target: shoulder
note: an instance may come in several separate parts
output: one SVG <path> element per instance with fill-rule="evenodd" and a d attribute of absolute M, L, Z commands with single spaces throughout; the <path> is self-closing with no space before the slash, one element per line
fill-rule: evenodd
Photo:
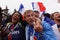
<path fill-rule="evenodd" d="M 49 26 L 51 25 L 45 21 L 42 21 L 42 25 L 46 26 L 50 25 Z"/>
<path fill-rule="evenodd" d="M 54 24 L 52 27 L 52 29 L 56 29 L 57 28 L 57 24 Z"/>
<path fill-rule="evenodd" d="M 57 24 L 53 24 L 55 25 L 52 25 L 52 27 L 55 26 L 57 26 Z"/>
<path fill-rule="evenodd" d="M 6 24 L 6 27 L 10 26 L 12 23 L 10 22 Z"/>
<path fill-rule="evenodd" d="M 24 31 L 25 29 L 25 27 L 19 22 L 18 21 L 19 28 L 20 26 L 20 31 Z"/>
<path fill-rule="evenodd" d="M 44 30 L 48 30 L 52 29 L 50 24 L 45 21 L 43 21 L 42 24 Z"/>
<path fill-rule="evenodd" d="M 22 26 L 22 25 L 19 21 L 18 24 L 21 28 Z"/>

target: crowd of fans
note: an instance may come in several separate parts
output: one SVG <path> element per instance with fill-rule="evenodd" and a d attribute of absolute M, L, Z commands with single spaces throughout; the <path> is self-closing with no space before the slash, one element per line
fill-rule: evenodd
<path fill-rule="evenodd" d="M 35 10 L 36 11 L 30 10 L 26 10 L 23 15 L 19 12 L 16 10 L 11 14 L 13 15 L 8 15 L 7 16 L 8 12 L 6 9 L 5 11 L 0 8 L 0 40 L 60 40 L 60 12 L 56 12 L 49 14 L 50 13 L 45 13 L 40 16 L 42 17 L 39 17 L 39 13 L 40 15 L 39 11 Z M 3 12 L 4 12 L 4 13 L 3 14 Z M 5 15 L 5 13 L 6 13 L 6 14 Z"/>

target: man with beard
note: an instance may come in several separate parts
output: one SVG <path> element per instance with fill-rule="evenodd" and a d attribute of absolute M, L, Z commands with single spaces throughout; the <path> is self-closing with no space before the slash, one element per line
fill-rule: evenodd
<path fill-rule="evenodd" d="M 52 29 L 50 25 L 44 21 L 43 22 L 38 18 L 36 17 L 34 12 L 31 10 L 26 10 L 24 14 L 24 21 L 25 19 L 27 23 L 26 26 L 26 40 L 56 40 L 55 36 Z M 41 34 L 42 32 L 42 39 L 41 37 L 40 33 Z"/>
<path fill-rule="evenodd" d="M 53 25 L 52 28 L 57 38 L 57 40 L 60 40 L 60 13 L 59 12 L 55 12 L 51 15 L 53 16 L 53 20 L 54 20 L 56 24 Z"/>
<path fill-rule="evenodd" d="M 26 10 L 24 14 L 24 20 L 26 20 L 27 23 L 27 25 L 26 25 L 26 40 L 41 40 L 39 35 L 43 28 L 42 28 L 42 25 L 40 23 L 42 22 L 40 20 L 38 20 L 38 18 L 35 17 L 35 14 L 34 11 L 30 10 Z M 38 21 L 37 20 L 38 20 Z"/>

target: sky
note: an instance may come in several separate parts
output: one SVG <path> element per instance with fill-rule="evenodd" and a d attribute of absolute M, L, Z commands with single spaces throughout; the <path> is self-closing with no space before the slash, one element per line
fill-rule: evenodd
<path fill-rule="evenodd" d="M 3 10 L 7 5 L 9 10 L 10 8 L 9 12 L 12 13 L 13 13 L 14 9 L 17 9 L 18 10 L 21 3 L 23 4 L 26 10 L 28 9 L 32 9 L 31 2 L 42 2 L 46 8 L 46 12 L 51 14 L 52 13 L 57 11 L 60 12 L 60 3 L 58 3 L 58 0 L 0 0 L 0 8 L 1 6 Z"/>

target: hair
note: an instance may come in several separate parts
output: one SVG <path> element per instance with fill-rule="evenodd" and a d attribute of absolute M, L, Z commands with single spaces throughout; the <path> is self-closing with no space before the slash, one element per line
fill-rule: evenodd
<path fill-rule="evenodd" d="M 34 12 L 38 13 L 40 12 L 35 10 Z"/>
<path fill-rule="evenodd" d="M 21 22 L 23 20 L 22 15 L 20 12 L 16 11 L 14 11 L 12 15 L 12 16 L 16 13 L 20 14 L 19 15 L 19 21 Z"/>
<path fill-rule="evenodd" d="M 55 13 L 59 13 L 60 12 L 55 12 L 51 14 L 51 19 L 54 20 L 53 18 Z"/>
<path fill-rule="evenodd" d="M 24 14 L 32 12 L 35 12 L 31 10 L 26 10 L 24 13 Z"/>
<path fill-rule="evenodd" d="M 50 14 L 49 13 L 47 13 L 45 14 L 43 15 L 47 17 L 50 18 Z"/>
<path fill-rule="evenodd" d="M 51 16 L 54 16 L 55 13 L 59 13 L 60 12 L 55 12 L 51 14 L 53 15 Z"/>
<path fill-rule="evenodd" d="M 24 19 L 26 16 L 25 15 L 28 13 L 33 12 L 35 12 L 31 10 L 27 10 L 24 12 Z"/>

